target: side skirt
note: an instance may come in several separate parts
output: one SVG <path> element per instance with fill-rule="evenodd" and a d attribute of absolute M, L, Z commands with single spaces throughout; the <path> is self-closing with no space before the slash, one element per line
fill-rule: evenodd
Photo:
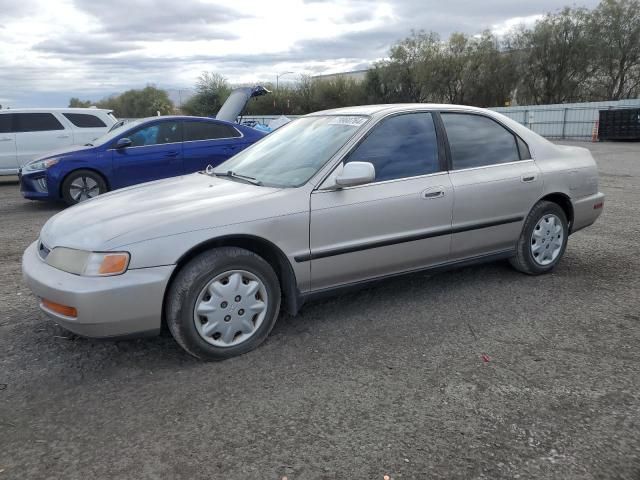
<path fill-rule="evenodd" d="M 460 260 L 442 263 L 426 267 L 409 270 L 387 275 L 376 277 L 375 278 L 312 291 L 299 294 L 296 304 L 297 309 L 294 315 L 298 313 L 301 308 L 307 301 L 311 301 L 359 290 L 388 279 L 413 273 L 422 272 L 431 272 L 436 273 L 486 263 L 507 259 L 515 255 L 515 247 L 497 252 L 468 258 Z"/>

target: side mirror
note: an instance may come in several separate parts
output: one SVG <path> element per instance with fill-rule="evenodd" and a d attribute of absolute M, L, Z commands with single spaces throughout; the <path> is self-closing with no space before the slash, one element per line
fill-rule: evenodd
<path fill-rule="evenodd" d="M 347 187 L 360 185 L 370 183 L 375 180 L 375 168 L 373 164 L 368 162 L 350 162 L 345 164 L 341 172 L 335 179 L 335 184 L 339 187 Z"/>
<path fill-rule="evenodd" d="M 116 149 L 120 149 L 128 147 L 132 144 L 132 140 L 126 137 L 123 137 L 118 140 L 115 146 Z"/>

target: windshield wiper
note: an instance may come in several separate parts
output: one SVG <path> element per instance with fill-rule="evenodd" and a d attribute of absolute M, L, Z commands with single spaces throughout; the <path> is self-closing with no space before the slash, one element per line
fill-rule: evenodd
<path fill-rule="evenodd" d="M 211 171 L 210 173 L 216 176 L 233 178 L 245 181 L 254 185 L 261 186 L 262 182 L 253 177 L 245 175 L 239 174 L 230 170 L 226 172 L 219 172 Z"/>

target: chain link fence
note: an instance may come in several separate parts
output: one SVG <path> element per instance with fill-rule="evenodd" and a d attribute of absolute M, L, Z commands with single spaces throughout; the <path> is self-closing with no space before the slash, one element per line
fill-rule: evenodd
<path fill-rule="evenodd" d="M 490 109 L 503 114 L 525 126 L 544 137 L 554 139 L 565 139 L 587 141 L 597 140 L 599 110 L 627 108 L 640 108 L 640 99 L 630 99 L 630 100 L 565 104 L 500 107 Z"/>

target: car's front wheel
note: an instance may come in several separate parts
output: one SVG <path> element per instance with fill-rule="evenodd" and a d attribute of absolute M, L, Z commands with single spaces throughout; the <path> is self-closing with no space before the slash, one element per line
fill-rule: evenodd
<path fill-rule="evenodd" d="M 261 257 L 250 251 L 235 247 L 221 247 L 200 254 L 185 265 L 178 273 L 170 287 L 165 307 L 165 315 L 169 329 L 176 341 L 190 354 L 203 360 L 219 360 L 242 354 L 254 349 L 264 341 L 275 324 L 280 308 L 281 292 L 278 279 L 272 267 Z"/>
<path fill-rule="evenodd" d="M 569 232 L 567 219 L 564 211 L 558 204 L 547 201 L 541 201 L 535 205 L 525 220 L 524 226 L 516 248 L 516 255 L 509 260 L 513 267 L 522 272 L 532 275 L 544 274 L 552 270 L 560 261 L 566 248 Z"/>
<path fill-rule="evenodd" d="M 68 205 L 73 205 L 95 197 L 108 191 L 106 182 L 100 174 L 91 170 L 80 169 L 72 172 L 66 177 L 62 185 L 61 191 L 63 199 Z"/>

